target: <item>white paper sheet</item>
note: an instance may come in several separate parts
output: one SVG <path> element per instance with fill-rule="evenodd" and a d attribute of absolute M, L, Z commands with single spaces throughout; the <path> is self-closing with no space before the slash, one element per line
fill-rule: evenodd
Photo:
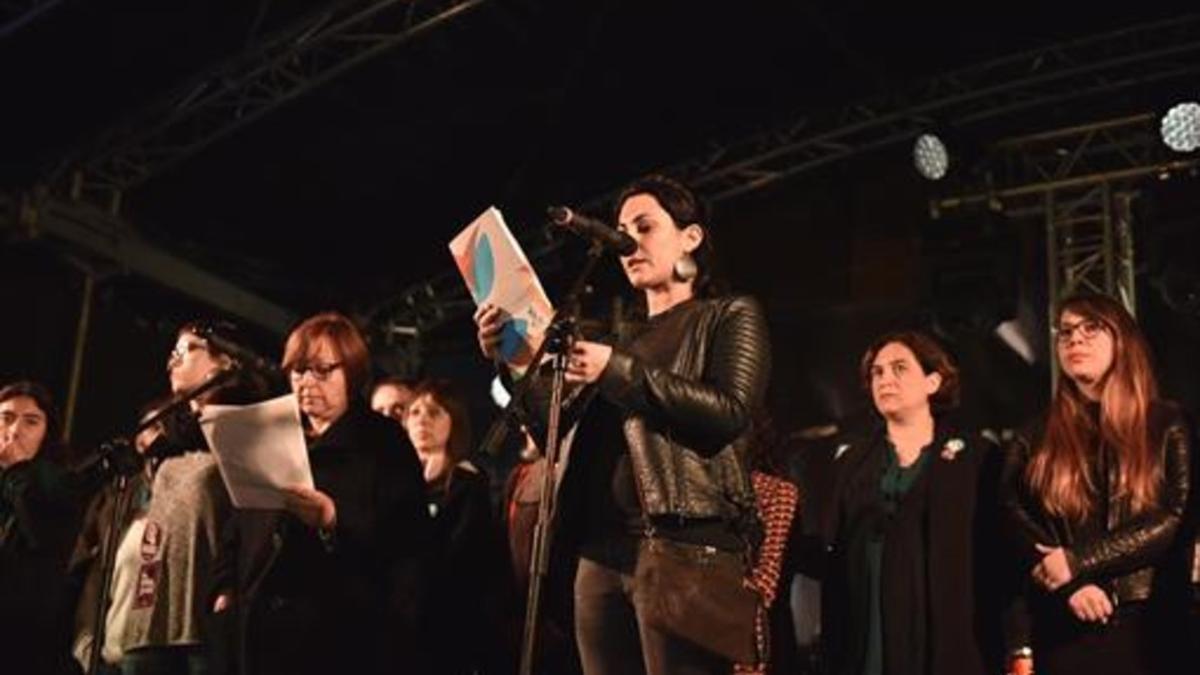
<path fill-rule="evenodd" d="M 248 406 L 205 405 L 200 421 L 201 428 L 217 460 L 218 466 L 234 506 L 240 508 L 281 509 L 284 505 L 283 487 L 299 486 L 314 487 L 297 399 L 293 393 Z"/>

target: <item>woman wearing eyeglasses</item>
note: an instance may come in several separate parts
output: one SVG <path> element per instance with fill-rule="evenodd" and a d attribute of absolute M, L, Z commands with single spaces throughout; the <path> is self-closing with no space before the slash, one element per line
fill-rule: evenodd
<path fill-rule="evenodd" d="M 1030 641 L 1012 642 L 1013 647 L 1030 647 L 1038 675 L 1064 673 L 1119 674 L 1193 672 L 1196 663 L 1182 659 L 1184 645 L 1170 636 L 1183 624 L 1182 602 L 1187 581 L 1186 558 L 1179 536 L 1190 487 L 1188 430 L 1177 407 L 1158 398 L 1148 347 L 1133 319 L 1119 303 L 1105 296 L 1079 296 L 1065 301 L 1058 314 L 1055 345 L 1060 380 L 1044 421 L 1034 430 L 1019 437 L 1010 450 L 1006 472 L 1005 504 L 1029 580 L 1028 600 L 1032 622 Z"/>
<path fill-rule="evenodd" d="M 240 372 L 164 419 L 160 438 L 144 440 L 154 444 L 153 473 L 140 542 L 129 542 L 138 552 L 134 598 L 128 606 L 122 635 L 105 641 L 110 658 L 123 653 L 119 666 L 126 675 L 157 675 L 163 673 L 205 673 L 209 667 L 208 643 L 213 639 L 203 603 L 210 589 L 221 529 L 233 510 L 214 460 L 194 415 L 207 403 L 243 404 L 261 398 L 267 386 L 253 374 Z M 195 391 L 232 368 L 232 358 L 205 338 L 212 333 L 234 342 L 241 338 L 236 327 L 226 322 L 193 321 L 180 328 L 175 345 L 167 358 L 167 372 L 171 393 L 176 396 Z"/>
<path fill-rule="evenodd" d="M 287 489 L 285 510 L 240 510 L 226 536 L 212 607 L 216 613 L 231 612 L 234 622 L 234 672 L 257 675 L 310 673 L 367 672 L 404 666 L 406 672 L 420 672 L 415 633 L 416 594 L 420 583 L 418 555 L 426 550 L 428 533 L 424 480 L 416 454 L 396 422 L 372 412 L 363 396 L 370 360 L 364 339 L 348 317 L 326 312 L 303 321 L 287 338 L 282 365 L 296 394 L 308 436 L 309 460 L 315 486 Z"/>

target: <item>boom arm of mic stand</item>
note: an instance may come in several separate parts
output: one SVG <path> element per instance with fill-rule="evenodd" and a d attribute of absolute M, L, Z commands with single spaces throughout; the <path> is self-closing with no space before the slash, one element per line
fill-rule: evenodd
<path fill-rule="evenodd" d="M 178 409 L 188 405 L 203 395 L 231 381 L 240 371 L 237 367 L 218 371 L 215 375 L 194 389 L 175 395 L 164 405 L 151 415 L 139 423 L 132 435 L 135 436 L 142 431 L 155 425 L 165 417 Z"/>

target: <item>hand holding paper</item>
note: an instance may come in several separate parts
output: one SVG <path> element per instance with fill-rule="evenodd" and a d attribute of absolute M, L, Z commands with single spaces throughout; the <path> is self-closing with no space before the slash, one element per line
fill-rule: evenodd
<path fill-rule="evenodd" d="M 553 309 L 537 277 L 523 252 L 507 227 L 500 212 L 492 206 L 450 241 L 450 250 L 474 300 L 483 312 L 486 307 L 496 308 L 499 322 L 498 332 L 490 332 L 486 345 L 481 332 L 481 348 L 490 356 L 499 358 L 514 368 L 523 369 L 529 366 L 553 314 Z M 477 313 L 477 323 L 481 315 Z"/>
<path fill-rule="evenodd" d="M 311 528 L 331 530 L 336 521 L 336 504 L 327 494 L 316 489 L 300 486 L 294 486 L 284 490 L 286 509 Z"/>

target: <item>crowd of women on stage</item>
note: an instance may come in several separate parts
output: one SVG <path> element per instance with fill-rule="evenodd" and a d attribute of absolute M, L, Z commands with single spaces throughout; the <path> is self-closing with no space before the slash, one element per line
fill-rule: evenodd
<path fill-rule="evenodd" d="M 1119 302 L 1098 295 L 1069 298 L 1056 309 L 1053 346 L 1058 385 L 1046 412 L 1002 445 L 956 422 L 962 374 L 945 347 L 924 331 L 900 330 L 880 336 L 865 349 L 858 370 L 873 421 L 838 437 L 824 484 L 800 486 L 788 479 L 765 404 L 773 351 L 760 303 L 728 292 L 717 272 L 715 238 L 703 205 L 686 186 L 652 175 L 631 184 L 615 202 L 614 221 L 638 246 L 619 263 L 641 302 L 642 320 L 616 337 L 577 337 L 566 353 L 563 451 L 533 671 L 592 675 L 827 672 L 839 675 L 967 675 L 989 673 L 1191 673 L 1200 667 L 1200 550 L 1197 546 L 1191 430 L 1181 409 L 1158 394 L 1152 357 L 1136 322 Z M 479 674 L 516 673 L 535 520 L 546 468 L 538 446 L 546 431 L 551 388 L 547 362 L 520 372 L 497 366 L 508 383 L 526 382 L 512 408 L 524 427 L 524 448 L 497 505 L 490 477 L 475 464 L 467 406 L 452 382 L 378 378 L 360 330 L 345 315 L 327 311 L 300 322 L 286 338 L 280 367 L 302 415 L 314 485 L 285 487 L 281 509 L 234 509 L 197 418 L 206 405 L 253 403 L 278 394 L 279 384 L 235 362 L 221 345 L 240 342 L 237 326 L 221 320 L 183 324 L 167 360 L 168 395 L 146 404 L 139 419 L 157 421 L 138 434 L 125 458 L 83 465 L 65 460 L 57 409 L 46 387 L 22 380 L 0 388 L 0 656 L 5 673 L 258 674 L 349 672 Z M 801 658 L 788 594 L 797 573 L 821 582 L 820 658 Z M 480 351 L 498 364 L 506 316 L 485 303 L 475 313 Z"/>

